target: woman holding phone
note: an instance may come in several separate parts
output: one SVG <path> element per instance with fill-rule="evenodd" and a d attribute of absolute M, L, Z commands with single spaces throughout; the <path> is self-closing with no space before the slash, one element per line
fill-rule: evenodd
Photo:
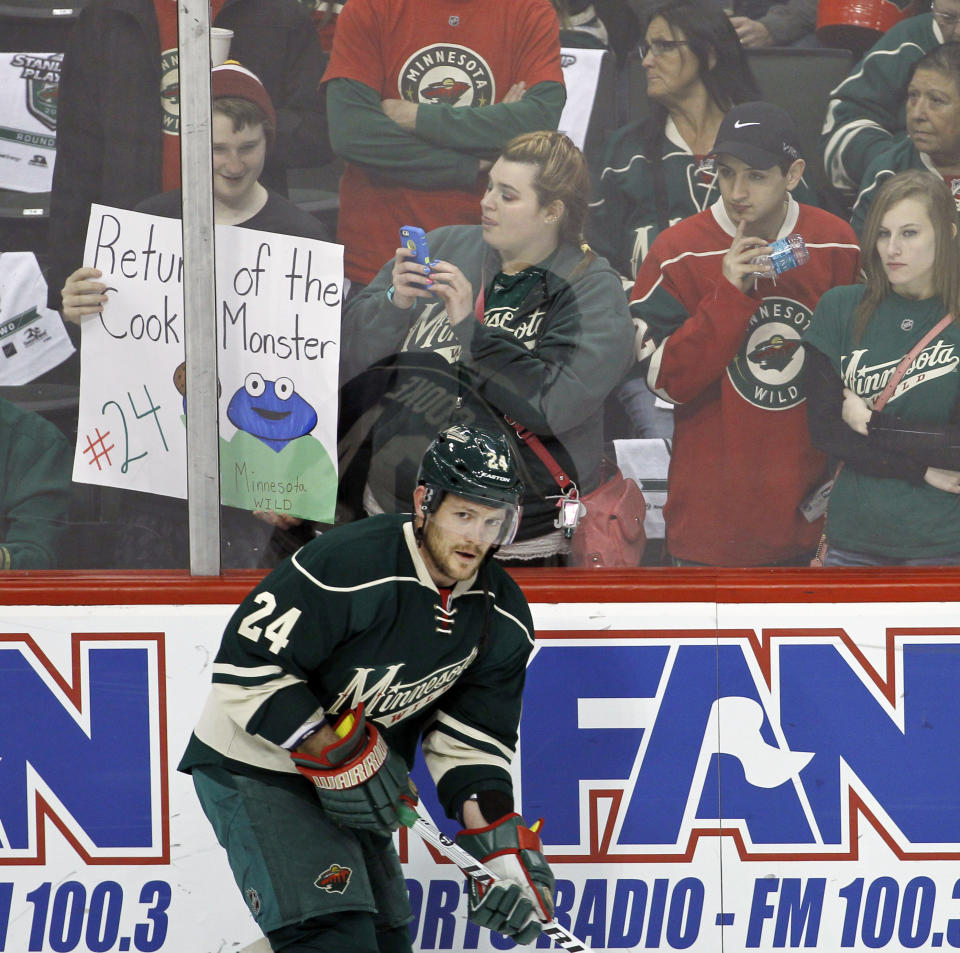
<path fill-rule="evenodd" d="M 517 542 L 501 551 L 502 558 L 558 562 L 570 544 L 554 525 L 560 491 L 547 465 L 518 436 L 510 420 L 536 434 L 546 450 L 574 480 L 582 496 L 599 485 L 602 453 L 602 412 L 604 401 L 631 362 L 633 330 L 619 279 L 609 265 L 583 244 L 582 233 L 589 192 L 589 173 L 583 155 L 564 134 L 545 130 L 512 139 L 491 169 L 481 208 L 481 225 L 441 227 L 427 235 L 431 264 L 418 264 L 407 247 L 401 247 L 368 287 L 348 304 L 343 320 L 344 379 L 387 361 L 385 393 L 372 416 L 371 460 L 363 495 L 365 512 L 403 512 L 411 498 L 422 451 L 441 428 L 458 423 L 494 426 L 508 434 L 518 448 L 526 491 Z"/>
<path fill-rule="evenodd" d="M 804 339 L 808 423 L 813 444 L 841 462 L 827 511 L 825 566 L 920 565 L 960 565 L 960 325 L 960 247 L 957 212 L 951 192 L 941 177 L 924 170 L 911 170 L 891 177 L 880 187 L 866 219 L 861 246 L 866 283 L 831 289 L 821 298 Z"/>

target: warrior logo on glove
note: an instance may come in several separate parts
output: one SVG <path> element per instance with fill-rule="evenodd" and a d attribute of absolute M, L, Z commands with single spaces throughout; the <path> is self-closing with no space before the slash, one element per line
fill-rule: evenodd
<path fill-rule="evenodd" d="M 404 806 L 415 806 L 418 799 L 403 758 L 389 748 L 375 724 L 366 722 L 363 704 L 343 715 L 333 728 L 340 739 L 325 747 L 318 758 L 299 750 L 290 753 L 297 770 L 314 784 L 317 795 L 328 817 L 342 826 L 375 831 L 386 834 L 397 830 L 402 822 L 401 812 Z"/>
<path fill-rule="evenodd" d="M 381 735 L 372 727 L 368 737 L 373 747 L 367 746 L 360 759 L 352 768 L 327 774 L 315 773 L 311 776 L 316 786 L 330 790 L 338 790 L 355 787 L 368 781 L 382 768 L 388 757 L 389 750 Z M 353 718 L 352 713 L 346 717 Z"/>

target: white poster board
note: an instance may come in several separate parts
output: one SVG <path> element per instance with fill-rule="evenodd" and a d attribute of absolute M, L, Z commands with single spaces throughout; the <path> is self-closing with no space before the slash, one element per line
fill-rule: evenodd
<path fill-rule="evenodd" d="M 672 442 L 662 438 L 634 438 L 629 439 L 617 439 L 613 441 L 618 466 L 625 477 L 633 479 L 643 492 L 646 507 L 645 532 L 648 539 L 665 539 L 665 524 L 663 512 L 667 497 L 668 476 Z"/>
<path fill-rule="evenodd" d="M 218 373 L 222 503 L 332 523 L 336 492 L 336 432 L 341 300 L 343 286 L 342 245 L 231 226 L 216 226 Z M 82 326 L 80 407 L 74 481 L 186 498 L 185 378 L 180 221 L 94 205 L 91 214 L 83 263 L 101 270 L 109 295 L 101 315 L 85 319 Z"/>

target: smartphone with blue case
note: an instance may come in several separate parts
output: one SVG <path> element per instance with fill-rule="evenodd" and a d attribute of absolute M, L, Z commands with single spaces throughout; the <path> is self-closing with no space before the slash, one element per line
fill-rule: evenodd
<path fill-rule="evenodd" d="M 422 265 L 428 266 L 432 263 L 424 229 L 414 226 L 402 226 L 400 230 L 401 245 L 412 252 L 414 256 L 412 260 Z"/>

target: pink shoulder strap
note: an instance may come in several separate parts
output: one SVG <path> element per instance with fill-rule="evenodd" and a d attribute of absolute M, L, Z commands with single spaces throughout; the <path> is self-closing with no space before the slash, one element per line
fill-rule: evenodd
<path fill-rule="evenodd" d="M 893 393 L 906 372 L 923 349 L 930 341 L 953 321 L 953 314 L 947 314 L 917 342 L 915 346 L 906 354 L 897 366 L 894 372 L 881 393 L 874 402 L 873 409 L 878 411 L 882 408 Z"/>

